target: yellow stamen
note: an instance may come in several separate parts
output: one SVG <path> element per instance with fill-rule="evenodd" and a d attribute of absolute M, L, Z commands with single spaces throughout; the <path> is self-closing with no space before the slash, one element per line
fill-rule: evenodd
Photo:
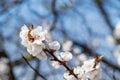
<path fill-rule="evenodd" d="M 31 32 L 34 28 L 33 24 L 32 23 L 29 27 L 29 29 Z"/>
<path fill-rule="evenodd" d="M 29 27 L 28 37 L 29 41 L 33 42 L 34 40 L 33 36 L 30 34 L 31 32 L 34 28 L 35 27 L 31 24 Z"/>

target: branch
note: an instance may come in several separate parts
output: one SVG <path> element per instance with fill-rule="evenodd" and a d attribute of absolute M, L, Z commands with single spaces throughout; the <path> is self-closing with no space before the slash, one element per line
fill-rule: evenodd
<path fill-rule="evenodd" d="M 78 80 L 78 78 L 76 74 L 74 74 L 73 70 L 68 67 L 67 64 L 61 61 L 54 55 L 54 51 L 48 50 L 49 49 L 44 49 L 45 52 L 49 54 L 53 57 L 55 61 L 57 61 L 66 68 L 66 71 L 67 69 L 70 73 L 71 74 Z"/>
<path fill-rule="evenodd" d="M 54 4 L 56 4 L 56 0 L 52 0 L 51 6 L 51 10 L 54 18 L 53 19 L 53 20 L 50 30 L 51 31 L 56 27 L 57 19 L 58 14 L 56 9 L 56 5 Z"/>
<path fill-rule="evenodd" d="M 109 17 L 104 9 L 103 4 L 101 0 L 95 0 L 96 5 L 97 5 L 100 10 L 101 14 L 102 14 L 104 19 L 108 25 L 112 32 L 114 29 L 114 28 L 111 23 L 109 19 Z"/>
<path fill-rule="evenodd" d="M 36 62 L 37 63 L 36 70 L 38 70 L 39 72 L 40 62 L 38 59 Z M 33 80 L 37 80 L 37 76 L 39 75 L 34 74 Z"/>
<path fill-rule="evenodd" d="M 11 0 L 9 3 L 5 1 L 2 2 L 1 0 L 0 2 L 2 3 L 0 5 L 2 5 L 2 11 L 1 9 L 0 14 L 2 14 L 9 9 L 15 6 L 24 2 L 24 0 L 15 0 L 13 1 Z"/>
<path fill-rule="evenodd" d="M 23 58 L 33 71 L 35 71 L 36 74 L 42 78 L 42 79 L 47 80 L 46 78 L 35 69 L 32 67 L 32 66 L 24 56 L 22 56 Z"/>
<path fill-rule="evenodd" d="M 102 14 L 104 19 L 108 25 L 111 31 L 113 33 L 114 27 L 114 25 L 113 27 L 110 21 L 109 17 L 105 10 L 103 6 L 103 4 L 102 0 L 95 0 L 96 5 L 97 5 L 100 10 L 101 14 Z M 120 40 L 119 39 L 115 39 L 118 45 L 119 43 L 120 45 Z M 112 35 L 113 35 L 113 34 L 112 34 Z"/>

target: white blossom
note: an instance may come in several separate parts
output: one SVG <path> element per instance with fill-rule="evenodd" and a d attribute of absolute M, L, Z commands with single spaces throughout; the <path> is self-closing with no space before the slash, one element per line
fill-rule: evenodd
<path fill-rule="evenodd" d="M 68 52 L 61 52 L 60 54 L 61 58 L 65 61 L 68 61 L 72 59 L 72 53 Z"/>
<path fill-rule="evenodd" d="M 64 51 L 70 51 L 73 44 L 73 42 L 69 40 L 65 41 L 62 45 L 63 52 Z"/>
<path fill-rule="evenodd" d="M 76 64 L 78 65 L 82 65 L 84 61 L 85 61 L 87 60 L 87 56 L 83 53 L 78 55 L 77 56 Z"/>
<path fill-rule="evenodd" d="M 77 80 L 72 74 L 71 76 L 69 72 L 65 72 L 67 73 L 64 73 L 63 78 L 64 76 L 65 80 Z"/>
<path fill-rule="evenodd" d="M 42 58 L 40 57 L 44 55 L 45 57 L 45 53 L 43 52 L 43 48 L 45 48 L 45 44 L 43 42 L 45 39 L 46 32 L 43 31 L 41 26 L 38 26 L 37 28 L 30 30 L 28 29 L 26 25 L 24 25 L 21 29 L 20 33 L 20 37 L 22 40 L 22 45 L 26 47 L 27 47 L 27 51 L 32 55 L 38 57 L 39 59 Z"/>
<path fill-rule="evenodd" d="M 84 77 L 83 75 L 83 80 L 86 80 L 86 78 L 92 80 L 99 80 L 100 66 L 99 62 L 94 69 L 95 59 L 93 59 L 91 60 L 85 61 L 83 65 L 82 64 L 82 68 L 84 75 L 83 73 Z"/>
<path fill-rule="evenodd" d="M 59 50 L 60 49 L 60 45 L 58 41 L 54 41 L 49 43 L 49 48 L 53 50 Z"/>
<path fill-rule="evenodd" d="M 93 60 L 84 61 L 84 64 L 80 67 L 81 66 L 77 66 L 77 67 L 73 69 L 74 74 L 78 76 L 76 77 L 80 80 L 99 80 L 100 66 L 99 62 L 94 68 L 95 63 L 95 59 L 91 59 Z M 64 78 L 67 80 L 77 80 L 72 78 L 76 78 L 72 75 L 68 75 L 71 73 L 67 72 L 65 73 L 64 74 Z"/>
<path fill-rule="evenodd" d="M 55 51 L 54 55 L 61 61 L 62 61 L 62 59 L 60 55 L 60 51 Z"/>
<path fill-rule="evenodd" d="M 86 55 L 82 53 L 82 55 L 81 53 L 78 57 L 79 61 L 83 62 L 87 60 L 87 59 Z"/>
<path fill-rule="evenodd" d="M 20 33 L 20 38 L 22 39 L 21 44 L 26 47 L 28 46 L 28 32 L 29 30 L 25 24 L 24 26 L 22 26 Z"/>
<path fill-rule="evenodd" d="M 76 66 L 78 67 L 74 68 L 74 71 L 73 71 L 77 76 L 80 80 L 81 79 L 83 74 L 83 71 L 81 67 L 80 66 Z"/>
<path fill-rule="evenodd" d="M 73 48 L 73 53 L 76 54 L 80 54 L 82 51 L 80 48 L 76 47 Z"/>

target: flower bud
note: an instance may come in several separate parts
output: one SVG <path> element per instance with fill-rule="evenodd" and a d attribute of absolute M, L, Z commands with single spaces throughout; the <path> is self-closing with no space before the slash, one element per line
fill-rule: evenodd
<path fill-rule="evenodd" d="M 58 41 L 54 41 L 48 44 L 50 49 L 55 50 L 59 50 L 60 49 L 60 45 Z"/>
<path fill-rule="evenodd" d="M 68 61 L 72 59 L 72 54 L 69 52 L 61 52 L 60 54 L 61 58 L 65 61 Z"/>

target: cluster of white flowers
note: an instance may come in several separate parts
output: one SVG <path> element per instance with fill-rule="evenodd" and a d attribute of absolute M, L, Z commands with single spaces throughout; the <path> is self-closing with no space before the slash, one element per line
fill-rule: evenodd
<path fill-rule="evenodd" d="M 116 39 L 120 39 L 120 20 L 116 25 L 115 29 L 114 30 L 114 36 Z"/>
<path fill-rule="evenodd" d="M 36 27 L 38 28 L 33 29 L 32 25 L 29 30 L 25 24 L 21 29 L 20 33 L 20 37 L 22 40 L 21 44 L 27 48 L 27 50 L 30 54 L 39 58 L 41 58 L 41 56 L 45 56 L 45 54 L 42 49 L 45 47 L 44 43 L 43 42 L 45 39 L 46 32 L 42 30 L 42 27 L 40 26 Z"/>
<path fill-rule="evenodd" d="M 77 66 L 77 67 L 73 69 L 74 74 L 76 74 L 79 80 L 99 80 L 100 66 L 99 62 L 97 65 L 95 62 L 96 59 L 90 59 L 92 60 L 84 61 L 84 62 L 82 66 L 80 67 L 81 66 Z M 68 72 L 67 72 L 63 74 L 65 75 L 64 76 L 65 80 L 77 80 L 75 77 Z M 96 64 L 96 65 L 95 66 L 95 64 Z"/>
<path fill-rule="evenodd" d="M 37 58 L 41 59 L 41 58 L 46 56 L 46 52 L 50 54 L 52 57 L 53 55 L 53 59 L 51 59 L 52 63 L 52 66 L 56 67 L 54 68 L 59 68 L 61 64 L 65 64 L 66 66 L 66 62 L 71 60 L 72 58 L 72 53 L 68 52 L 69 51 L 70 51 L 72 46 L 72 42 L 71 41 L 67 41 L 63 46 L 62 49 L 63 47 L 63 52 L 59 52 L 60 47 L 60 43 L 57 41 L 52 41 L 46 37 L 48 33 L 47 32 L 46 30 L 43 30 L 41 26 L 39 26 L 36 28 L 34 28 L 32 24 L 29 29 L 28 27 L 27 29 L 27 26 L 25 25 L 23 26 L 22 27 L 20 33 L 20 38 L 22 39 L 21 44 L 25 47 L 27 48 L 28 53 L 29 53 L 33 56 L 37 57 Z M 100 60 L 92 59 L 92 60 L 86 61 L 85 61 L 81 67 L 77 67 L 73 69 L 72 74 L 68 71 L 65 73 L 64 74 L 64 78 L 67 80 L 76 80 L 76 76 L 75 76 L 76 74 L 79 80 L 98 80 L 99 76 L 100 68 L 100 64 L 95 62 Z M 79 54 L 77 53 L 82 52 L 78 49 L 76 49 L 76 54 Z M 85 60 L 80 57 L 83 62 Z M 81 55 L 82 57 L 85 55 Z M 84 58 L 86 58 L 85 56 Z"/>
<path fill-rule="evenodd" d="M 60 45 L 58 41 L 56 41 L 48 42 L 51 41 L 46 39 L 47 31 L 42 29 L 41 25 L 40 27 L 39 25 L 38 27 L 34 29 L 32 25 L 31 25 L 29 29 L 28 29 L 26 25 L 25 25 L 23 26 L 22 27 L 20 33 L 20 37 L 22 40 L 21 44 L 26 47 L 28 52 L 32 55 L 40 59 L 42 58 L 40 57 L 46 56 L 43 50 L 43 49 L 47 49 L 46 48 L 50 50 L 57 51 L 60 49 Z M 64 61 L 68 61 L 72 59 L 72 54 L 69 52 L 60 52 L 58 56 L 57 57 L 59 56 L 59 60 Z M 54 60 L 55 64 L 56 64 L 56 63 Z"/>

